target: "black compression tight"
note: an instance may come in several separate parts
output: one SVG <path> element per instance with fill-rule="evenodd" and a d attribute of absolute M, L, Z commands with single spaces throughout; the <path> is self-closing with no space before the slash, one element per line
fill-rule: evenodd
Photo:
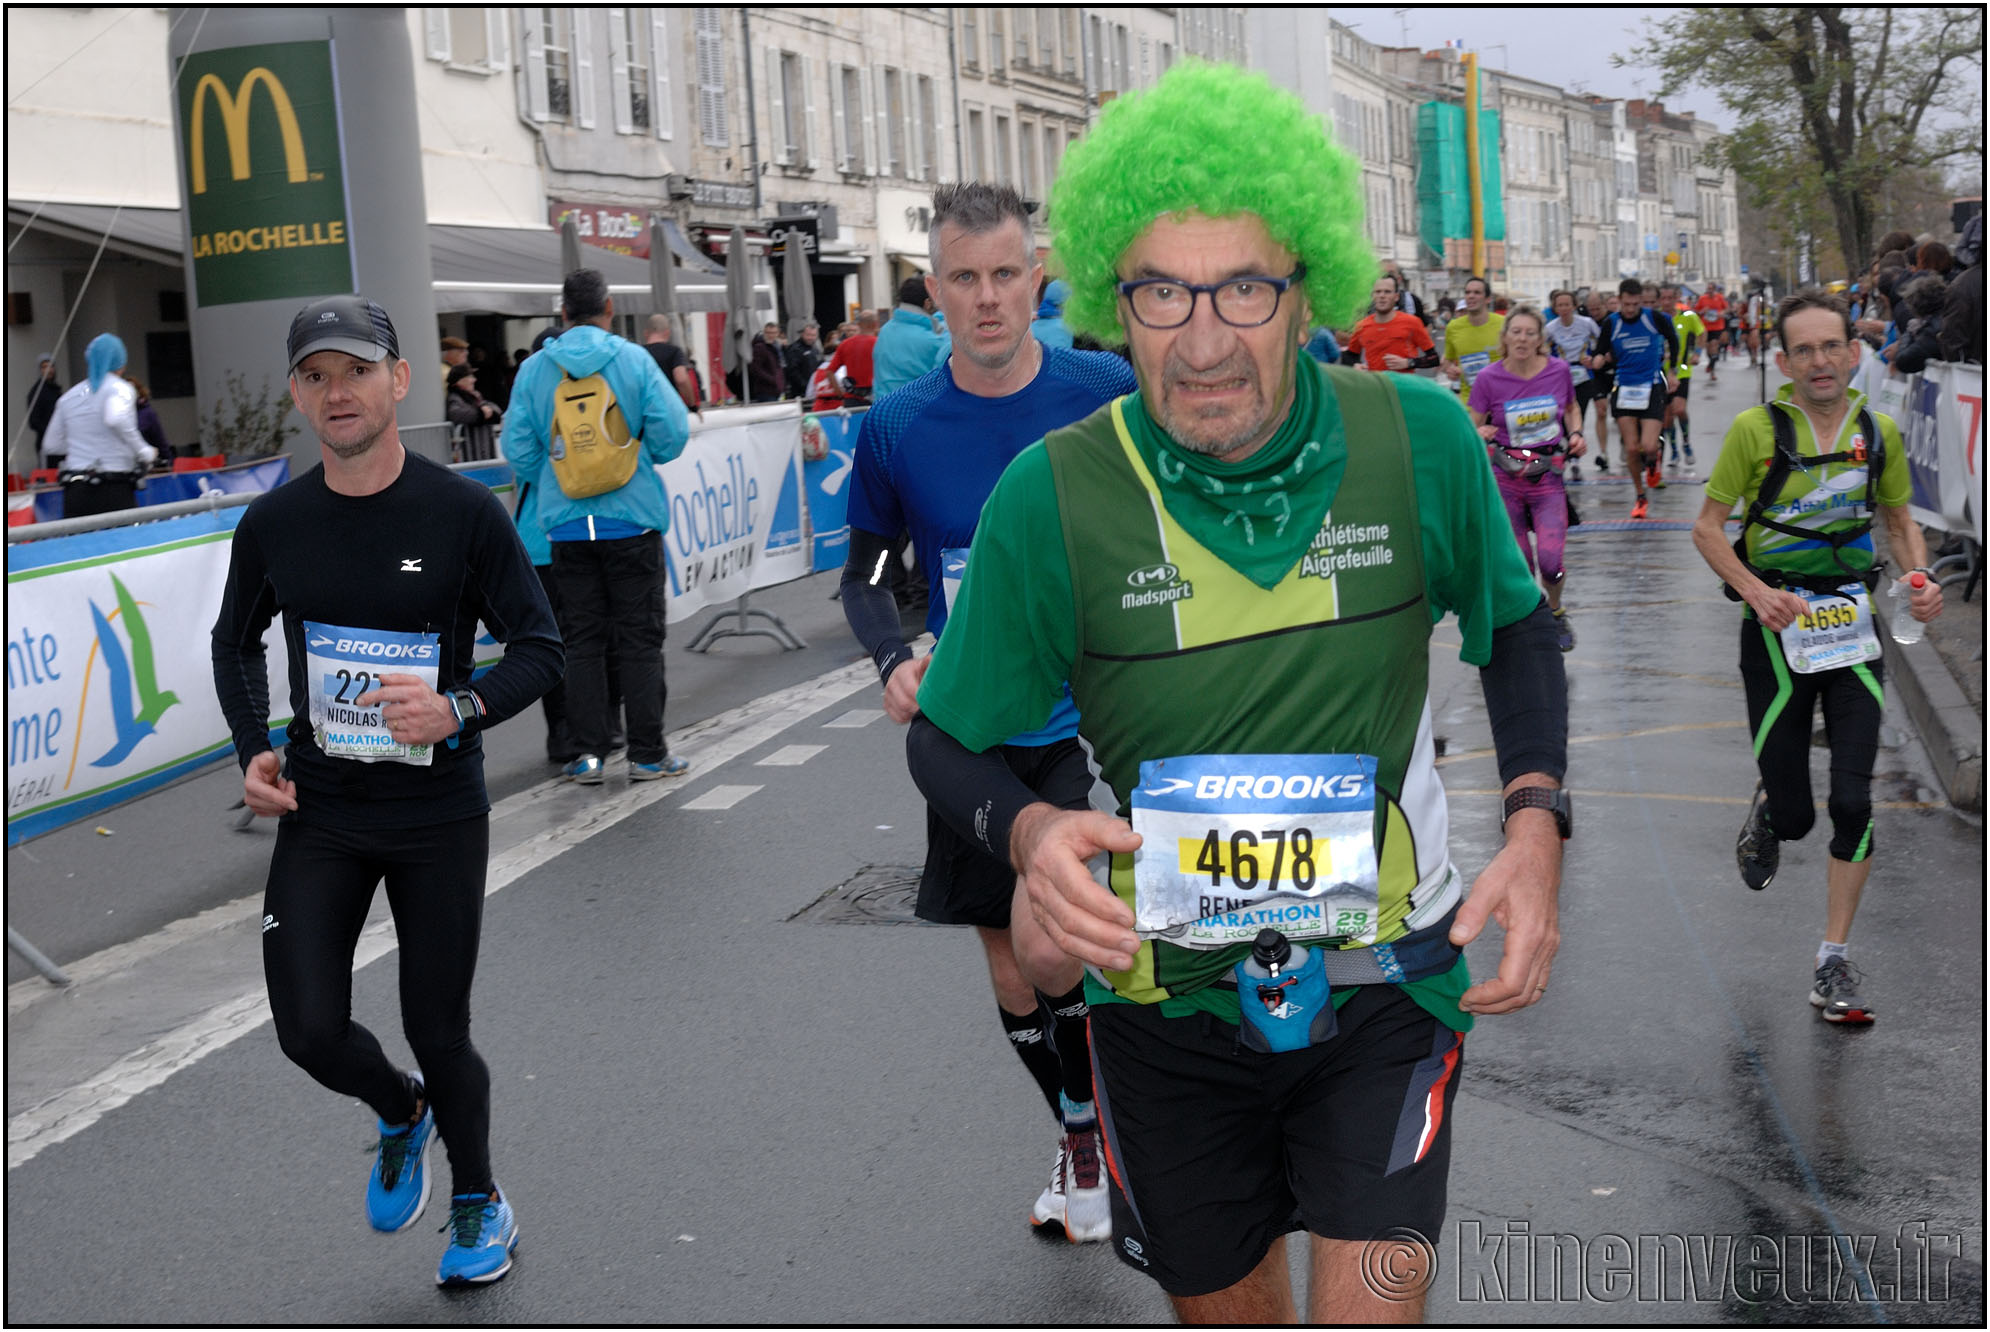
<path fill-rule="evenodd" d="M 404 1074 L 389 1061 L 373 1034 L 351 1018 L 352 963 L 376 887 L 384 878 L 399 942 L 399 984 L 404 1032 L 424 1077 L 458 1193 L 489 1188 L 489 1073 L 470 1039 L 470 994 L 478 951 L 489 839 L 487 815 L 472 818 L 418 829 L 361 831 L 313 826 L 288 817 L 280 823 L 267 886 L 262 939 L 269 999 L 284 1054 L 327 1088 L 362 1100 L 388 1123 L 407 1122 L 416 1108 Z"/>

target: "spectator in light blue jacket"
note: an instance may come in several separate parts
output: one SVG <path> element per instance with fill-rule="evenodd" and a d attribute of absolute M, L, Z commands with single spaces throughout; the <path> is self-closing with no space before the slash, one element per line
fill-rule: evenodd
<path fill-rule="evenodd" d="M 898 306 L 877 338 L 873 355 L 873 403 L 938 367 L 948 356 L 949 342 L 936 328 L 932 315 L 933 305 L 921 275 L 903 281 L 898 293 Z"/>
<path fill-rule="evenodd" d="M 1046 286 L 1031 330 L 1034 337 L 1046 347 L 1073 348 L 1073 336 L 1062 320 L 1062 312 L 1069 293 L 1068 283 L 1061 279 L 1052 279 Z"/>
<path fill-rule="evenodd" d="M 682 399 L 644 349 L 609 332 L 614 310 L 604 277 L 593 269 L 570 272 L 562 289 L 565 331 L 524 362 L 515 381 L 501 446 L 520 483 L 534 485 L 540 523 L 549 541 L 567 655 L 567 719 L 577 756 L 562 772 L 583 784 L 600 784 L 611 732 L 606 658 L 612 642 L 626 708 L 630 780 L 677 776 L 689 770 L 684 760 L 667 755 L 663 731 L 664 535 L 670 524 L 669 502 L 656 467 L 679 456 L 688 440 L 688 416 Z M 605 379 L 642 453 L 632 478 L 617 490 L 579 500 L 562 491 L 549 458 L 556 391 L 563 377 L 583 378 L 598 373 Z"/>

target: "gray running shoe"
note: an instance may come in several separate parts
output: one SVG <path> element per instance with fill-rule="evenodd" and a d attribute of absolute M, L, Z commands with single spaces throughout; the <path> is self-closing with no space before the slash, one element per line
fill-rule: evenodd
<path fill-rule="evenodd" d="M 1744 882 L 1751 890 L 1765 889 L 1773 879 L 1779 866 L 1780 843 L 1768 824 L 1766 809 L 1766 792 L 1759 782 L 1736 845 L 1737 862 Z"/>
<path fill-rule="evenodd" d="M 1874 1007 L 1858 996 L 1857 987 L 1863 975 L 1844 957 L 1833 957 L 1816 969 L 1810 1003 L 1820 1010 L 1820 1016 L 1827 1022 L 1863 1025 L 1872 1023 L 1876 1016 Z"/>
<path fill-rule="evenodd" d="M 1576 641 L 1573 630 L 1565 611 L 1557 609 L 1553 612 L 1559 649 L 1565 653 L 1572 651 Z"/>

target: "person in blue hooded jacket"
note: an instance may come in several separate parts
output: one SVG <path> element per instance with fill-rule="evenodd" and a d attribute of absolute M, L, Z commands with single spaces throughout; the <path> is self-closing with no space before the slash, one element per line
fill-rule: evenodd
<path fill-rule="evenodd" d="M 897 307 L 879 334 L 873 352 L 873 405 L 892 392 L 930 372 L 946 360 L 950 349 L 948 339 L 937 330 L 933 313 L 935 304 L 923 275 L 906 279 L 899 289 Z"/>
<path fill-rule="evenodd" d="M 644 349 L 608 331 L 615 311 L 605 280 L 596 269 L 576 269 L 563 282 L 562 309 L 566 330 L 523 363 L 515 383 L 501 444 L 520 481 L 536 488 L 540 524 L 549 541 L 560 602 L 560 627 L 567 646 L 566 695 L 568 726 L 578 755 L 561 771 L 582 784 L 601 784 L 611 729 L 606 656 L 614 652 L 626 710 L 629 778 L 634 782 L 683 775 L 690 765 L 667 752 L 663 726 L 664 565 L 662 539 L 669 526 L 669 503 L 656 467 L 679 456 L 689 437 L 685 403 Z M 556 392 L 563 377 L 583 378 L 598 373 L 604 377 L 643 455 L 631 479 L 616 490 L 580 500 L 567 495 L 554 476 L 549 456 Z"/>
<path fill-rule="evenodd" d="M 1063 279 L 1054 279 L 1046 284 L 1036 317 L 1031 326 L 1032 335 L 1046 347 L 1074 348 L 1073 336 L 1062 320 L 1062 311 L 1069 292 L 1068 284 Z"/>

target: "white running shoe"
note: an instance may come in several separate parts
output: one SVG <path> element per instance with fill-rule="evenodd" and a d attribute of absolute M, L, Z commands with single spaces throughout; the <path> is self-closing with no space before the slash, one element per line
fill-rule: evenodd
<path fill-rule="evenodd" d="M 1054 1223 L 1061 1228 L 1065 1225 L 1067 1209 L 1065 1185 L 1067 1170 L 1067 1138 L 1061 1136 L 1050 1180 L 1034 1204 L 1031 1214 L 1031 1225 L 1038 1228 Z"/>
<path fill-rule="evenodd" d="M 1073 1243 L 1103 1241 L 1110 1238 L 1112 1230 L 1111 1205 L 1099 1132 L 1095 1125 L 1066 1135 L 1060 1151 L 1067 1173 L 1064 1180 L 1066 1237 Z"/>

